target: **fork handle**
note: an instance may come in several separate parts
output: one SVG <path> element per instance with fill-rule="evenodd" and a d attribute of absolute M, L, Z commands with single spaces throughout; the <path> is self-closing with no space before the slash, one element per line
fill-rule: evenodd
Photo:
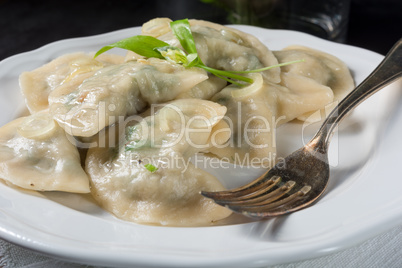
<path fill-rule="evenodd" d="M 324 153 L 326 152 L 335 128 L 348 112 L 353 109 L 370 96 L 402 76 L 402 39 L 400 39 L 392 48 L 374 71 L 359 85 L 344 98 L 331 112 L 309 144 L 317 150 Z"/>

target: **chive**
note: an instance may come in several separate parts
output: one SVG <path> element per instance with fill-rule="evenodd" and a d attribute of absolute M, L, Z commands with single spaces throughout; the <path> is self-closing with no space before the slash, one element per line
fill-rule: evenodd
<path fill-rule="evenodd" d="M 156 172 L 156 171 L 159 169 L 154 166 L 155 165 L 149 164 L 145 164 L 144 167 L 149 171 L 152 173 Z"/>

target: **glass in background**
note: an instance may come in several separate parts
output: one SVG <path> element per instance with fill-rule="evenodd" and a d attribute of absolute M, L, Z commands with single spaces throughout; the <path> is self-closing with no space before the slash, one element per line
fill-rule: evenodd
<path fill-rule="evenodd" d="M 201 0 L 202 2 L 215 5 L 226 10 L 229 23 L 253 25 L 273 29 L 285 29 L 301 31 L 326 39 L 338 42 L 345 42 L 347 33 L 350 4 L 350 0 Z"/>

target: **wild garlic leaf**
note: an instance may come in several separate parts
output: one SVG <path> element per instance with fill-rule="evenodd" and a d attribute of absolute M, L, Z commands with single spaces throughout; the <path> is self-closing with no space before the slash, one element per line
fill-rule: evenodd
<path fill-rule="evenodd" d="M 182 46 L 186 51 L 187 53 L 192 54 L 197 54 L 196 44 L 195 43 L 188 19 L 185 19 L 181 20 L 177 20 L 170 23 L 170 26 L 172 31 L 179 41 Z"/>
<path fill-rule="evenodd" d="M 241 86 L 244 85 L 236 81 L 237 80 L 248 83 L 252 83 L 254 81 L 247 77 L 242 76 L 229 71 L 220 70 L 209 67 L 206 66 L 199 57 L 197 51 L 196 46 L 192 32 L 190 26 L 188 19 L 184 19 L 171 22 L 170 25 L 172 31 L 184 49 L 189 53 L 188 58 L 189 63 L 186 67 L 191 67 L 193 66 L 201 68 L 215 75 L 220 78 L 237 85 Z"/>
<path fill-rule="evenodd" d="M 261 72 L 275 68 L 285 66 L 296 63 L 303 62 L 306 60 L 302 59 L 301 60 L 297 60 L 281 63 L 257 69 L 250 70 L 244 71 L 236 71 L 235 73 L 241 74 L 245 74 Z"/>
<path fill-rule="evenodd" d="M 204 65 L 203 69 L 212 73 L 217 76 L 221 76 L 228 77 L 232 79 L 235 79 L 244 82 L 249 83 L 253 83 L 253 81 L 251 78 L 240 75 L 237 74 L 237 72 L 227 71 L 215 69 L 205 66 Z"/>
<path fill-rule="evenodd" d="M 196 67 L 201 68 L 210 73 L 230 83 L 242 86 L 254 82 L 251 78 L 241 75 L 251 73 L 260 72 L 298 62 L 302 62 L 303 60 L 283 63 L 254 70 L 240 71 L 230 71 L 220 70 L 209 67 L 204 64 L 198 55 L 195 42 L 188 19 L 184 19 L 171 22 L 169 26 L 185 51 L 179 48 L 171 46 L 168 44 L 160 40 L 153 37 L 140 35 L 127 38 L 102 48 L 95 54 L 95 57 L 115 47 L 132 51 L 147 58 L 155 58 L 164 59 L 177 64 L 181 64 L 185 67 Z"/>
<path fill-rule="evenodd" d="M 163 56 L 156 49 L 160 47 L 170 46 L 167 43 L 153 37 L 141 35 L 130 37 L 119 41 L 115 43 L 105 46 L 98 51 L 95 55 L 95 58 L 101 54 L 113 48 L 120 48 L 132 51 L 138 54 L 148 58 L 158 58 L 163 59 Z"/>

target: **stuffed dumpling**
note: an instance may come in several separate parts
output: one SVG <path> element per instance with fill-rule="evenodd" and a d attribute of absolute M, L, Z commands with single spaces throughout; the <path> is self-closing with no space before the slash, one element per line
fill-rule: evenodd
<path fill-rule="evenodd" d="M 261 74 L 255 74 L 251 76 L 254 81 L 251 85 L 241 88 L 235 85 L 228 86 L 214 96 L 211 100 L 224 106 L 227 107 L 227 113 L 223 119 L 227 124 L 226 132 L 230 133 L 230 137 L 225 144 L 214 146 L 208 149 L 209 152 L 223 160 L 234 163 L 238 165 L 251 166 L 249 165 L 270 167 L 274 164 L 276 156 L 276 144 L 275 135 L 277 120 L 276 116 L 277 108 L 275 101 Z"/>
<path fill-rule="evenodd" d="M 0 178 L 1 178 L 14 185 L 27 189 L 41 191 L 61 191 L 79 193 L 87 193 L 90 191 L 89 186 L 89 180 L 87 175 L 81 166 L 80 155 L 71 137 L 63 131 L 47 112 L 41 112 L 25 117 L 19 118 L 7 124 L 0 128 Z"/>
<path fill-rule="evenodd" d="M 209 77 L 201 68 L 185 68 L 178 64 L 174 64 L 164 60 L 152 58 L 147 60 L 130 61 L 122 64 L 109 66 L 101 69 L 75 87 L 69 85 L 57 87 L 49 96 L 50 112 L 62 127 L 71 135 L 83 137 L 89 137 L 96 134 L 105 127 L 110 125 L 117 121 L 119 116 L 123 117 L 133 115 L 143 111 L 151 104 L 161 103 L 175 99 L 180 93 L 188 90 Z"/>
<path fill-rule="evenodd" d="M 136 124 L 124 126 L 116 129 L 111 128 L 100 134 L 110 136 L 105 140 L 114 140 L 109 138 L 116 133 L 119 138 L 119 144 L 115 146 L 108 146 L 89 149 L 86 161 L 86 170 L 90 176 L 92 193 L 94 197 L 104 208 L 120 218 L 140 223 L 168 225 L 175 226 L 187 226 L 208 225 L 231 214 L 229 210 L 200 195 L 201 190 L 213 191 L 225 189 L 215 177 L 192 164 L 189 160 L 190 156 L 210 146 L 212 133 L 216 128 L 227 108 L 209 101 L 184 99 L 171 102 L 162 107 L 153 115 L 145 117 Z"/>
<path fill-rule="evenodd" d="M 194 38 L 198 54 L 205 65 L 213 68 L 231 71 L 241 71 L 250 70 L 278 64 L 278 61 L 271 51 L 257 38 L 251 35 L 236 29 L 207 21 L 199 20 L 189 20 L 189 22 Z M 150 21 L 144 24 L 142 30 L 143 34 L 150 35 L 168 43 L 173 46 L 181 47 L 179 42 L 171 31 L 169 25 L 169 19 L 165 18 L 159 18 Z M 275 83 L 280 82 L 280 68 L 274 68 L 262 73 L 269 80 Z M 129 52 L 126 59 L 136 58 L 139 56 L 134 53 Z"/>
<path fill-rule="evenodd" d="M 81 81 L 91 75 L 97 70 L 109 65 L 122 63 L 125 59 L 119 55 L 105 54 L 100 56 L 95 60 L 92 55 L 79 52 L 64 55 L 59 57 L 40 67 L 32 71 L 22 73 L 19 78 L 20 87 L 28 108 L 31 113 L 33 113 L 48 109 L 48 96 L 54 89 L 63 84 L 76 80 Z"/>
<path fill-rule="evenodd" d="M 299 116 L 296 111 L 294 114 L 300 120 L 316 121 L 321 119 L 321 115 L 314 112 L 325 107 L 330 110 L 354 88 L 354 81 L 349 69 L 341 60 L 334 56 L 324 52 L 306 47 L 300 46 L 291 46 L 279 51 L 274 51 L 274 54 L 280 63 L 290 61 L 303 59 L 303 62 L 291 64 L 281 67 L 282 72 L 281 77 L 281 85 L 292 89 L 305 97 L 299 100 L 299 104 L 308 99 L 310 94 L 314 99 L 319 93 L 319 87 L 321 87 L 322 93 L 322 97 L 321 101 L 317 100 L 320 106 L 310 107 L 310 111 L 306 111 L 307 106 L 304 106 L 304 109 L 299 110 Z M 328 93 L 329 89 L 332 93 Z"/>

